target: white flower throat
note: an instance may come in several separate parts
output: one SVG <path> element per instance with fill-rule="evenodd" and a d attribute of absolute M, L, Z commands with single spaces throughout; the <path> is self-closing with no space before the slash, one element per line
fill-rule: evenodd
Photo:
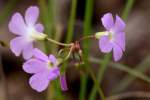
<path fill-rule="evenodd" d="M 112 31 L 105 31 L 103 32 L 97 32 L 95 35 L 96 38 L 99 39 L 103 36 L 108 36 L 111 42 L 112 40 L 113 42 L 115 33 Z"/>
<path fill-rule="evenodd" d="M 41 33 L 37 31 L 33 28 L 29 28 L 28 32 L 28 36 L 27 36 L 29 40 L 33 41 L 36 40 L 42 40 L 46 38 L 48 36 L 45 34 Z"/>

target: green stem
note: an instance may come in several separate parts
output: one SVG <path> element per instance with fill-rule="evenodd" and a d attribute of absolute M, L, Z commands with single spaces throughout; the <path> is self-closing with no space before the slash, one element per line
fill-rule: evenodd
<path fill-rule="evenodd" d="M 131 81 L 132 83 L 133 81 L 136 77 L 133 76 L 129 74 L 125 76 L 117 85 L 116 87 L 115 85 L 112 91 L 112 94 L 117 93 L 124 90 L 130 83 L 131 85 Z M 134 69 L 135 70 L 142 72 L 143 72 L 149 68 L 150 62 L 150 56 L 149 56 L 145 58 L 144 57 L 143 61 L 138 64 Z"/>
<path fill-rule="evenodd" d="M 86 36 L 90 35 L 91 31 L 90 33 L 91 29 L 91 25 L 93 12 L 93 0 L 86 0 L 86 5 L 84 18 L 83 35 Z M 79 100 L 85 100 L 86 95 L 87 83 L 88 76 L 83 74 L 83 76 L 82 74 L 80 78 L 81 82 L 81 86 L 79 96 Z M 83 58 L 84 62 L 86 62 L 83 67 L 85 68 L 86 71 L 86 67 L 87 67 L 89 66 L 88 61 L 89 47 L 90 44 L 88 40 L 86 40 L 85 42 L 84 40 L 83 49 Z"/>
<path fill-rule="evenodd" d="M 80 85 L 80 89 L 79 100 L 86 100 L 84 98 L 86 97 L 84 97 L 86 93 L 86 90 L 87 86 L 86 88 L 87 80 L 87 76 L 83 74 L 79 77 L 81 78 L 80 82 L 81 81 Z"/>
<path fill-rule="evenodd" d="M 100 82 L 101 84 L 104 74 L 105 70 L 106 71 L 108 63 L 110 59 L 111 55 L 110 54 L 106 54 L 103 61 L 101 61 L 101 65 L 99 69 L 97 79 L 99 84 Z M 96 96 L 97 89 L 96 85 L 94 85 L 91 91 L 89 98 L 89 100 L 95 100 Z"/>
<path fill-rule="evenodd" d="M 76 13 L 77 0 L 72 0 L 71 11 L 71 13 L 68 24 L 67 36 L 65 41 L 68 43 L 72 40 L 74 26 Z M 63 63 L 61 69 L 62 71 L 60 72 L 64 72 L 64 74 L 67 67 L 68 63 L 67 61 Z M 64 59 L 68 59 L 70 57 L 72 50 L 72 46 L 71 48 L 67 57 L 67 58 Z M 71 44 L 72 44 L 72 43 L 71 42 Z M 70 46 L 71 46 L 71 45 L 70 44 Z"/>
<path fill-rule="evenodd" d="M 67 44 L 56 41 L 50 38 L 46 38 L 47 41 L 48 39 L 48 41 L 61 46 L 65 46 L 69 47 L 73 45 L 73 43 L 71 43 Z"/>
<path fill-rule="evenodd" d="M 46 0 L 38 0 L 39 2 L 41 13 L 42 17 L 41 15 L 41 18 L 45 26 L 45 33 L 50 37 L 52 37 L 51 28 L 51 18 L 48 18 L 53 16 L 49 16 L 48 12 L 49 13 L 52 13 L 48 11 L 48 6 L 46 2 Z"/>
<path fill-rule="evenodd" d="M 51 26 L 51 22 L 50 24 L 51 21 L 51 17 L 53 16 L 49 16 L 49 13 L 52 13 L 50 12 L 48 12 L 48 6 L 46 2 L 46 0 L 38 0 L 38 1 L 40 8 L 41 15 L 41 19 L 45 27 L 44 33 L 45 33 L 50 37 L 52 37 Z M 45 47 L 46 53 L 48 53 L 53 50 L 50 49 L 52 49 L 47 42 L 43 42 L 45 43 Z"/>
<path fill-rule="evenodd" d="M 53 38 L 53 40 L 56 35 L 56 10 L 57 12 L 56 7 L 57 9 L 56 4 L 56 0 L 48 0 L 48 8 L 47 6 L 48 10 L 48 14 L 47 12 L 49 22 L 50 24 L 49 23 L 49 28 L 51 33 L 48 34 L 51 34 L 51 38 Z"/>
<path fill-rule="evenodd" d="M 55 9 L 55 7 L 54 0 L 48 0 L 48 2 L 45 0 L 38 0 L 39 2 L 40 9 L 41 11 L 41 16 L 42 14 L 41 18 L 45 27 L 45 34 L 46 32 L 48 36 L 52 38 L 54 38 L 55 28 L 56 27 L 54 17 L 55 19 L 55 15 L 53 10 Z M 61 98 L 61 96 L 62 98 L 61 93 L 59 88 L 54 88 L 59 86 L 59 83 L 55 81 L 53 82 L 52 82 L 51 86 L 50 84 L 47 91 L 46 100 L 52 100 L 57 98 Z M 45 49 L 48 54 L 50 51 L 54 53 L 53 51 L 55 51 L 54 49 L 56 48 L 52 48 L 53 46 L 53 45 L 52 43 L 50 47 L 49 44 L 49 43 L 45 41 L 44 40 L 45 44 Z M 52 42 L 55 43 L 55 40 L 50 39 L 48 40 Z M 53 7 L 54 9 L 52 9 Z"/>
<path fill-rule="evenodd" d="M 69 53 L 68 54 L 64 59 L 64 61 L 68 60 L 71 55 L 71 54 L 73 50 L 73 45 L 70 49 Z"/>
<path fill-rule="evenodd" d="M 79 41 L 82 41 L 88 39 L 94 39 L 95 37 L 95 35 L 87 35 L 89 36 L 85 36 L 79 39 Z"/>
<path fill-rule="evenodd" d="M 142 100 L 140 98 L 143 98 L 143 100 L 147 100 L 150 99 L 150 93 L 145 91 L 136 91 L 134 92 L 134 91 L 132 92 L 119 93 L 120 94 L 114 95 L 114 96 L 111 96 L 107 98 L 106 100 L 129 100 L 129 98 L 137 98 L 137 100 Z M 139 98 L 139 99 L 138 99 Z"/>
<path fill-rule="evenodd" d="M 69 20 L 70 18 L 68 25 L 68 29 L 67 33 L 66 42 L 70 42 L 72 40 L 73 32 L 74 25 L 75 21 L 76 14 L 77 0 L 72 0 L 71 11 L 70 17 Z"/>
<path fill-rule="evenodd" d="M 76 13 L 77 0 L 72 0 L 71 11 L 71 13 L 68 24 L 67 36 L 65 42 L 68 43 L 72 40 L 74 26 Z M 67 61 L 63 63 L 61 67 L 61 73 L 65 73 L 66 69 L 68 65 L 68 62 Z M 68 59 L 70 56 L 72 51 L 72 47 L 71 47 L 68 55 L 65 59 Z M 72 46 L 72 43 L 68 45 L 69 46 Z"/>
<path fill-rule="evenodd" d="M 125 21 L 126 20 L 132 8 L 135 1 L 136 0 L 127 0 L 127 2 L 123 11 L 122 17 Z"/>
<path fill-rule="evenodd" d="M 125 90 L 125 86 L 126 88 L 128 84 L 136 78 L 138 78 L 146 82 L 150 83 L 150 78 L 148 76 L 144 75 L 143 71 L 147 68 L 148 68 L 148 66 L 150 63 L 150 56 L 146 57 L 142 62 L 139 63 L 141 64 L 136 65 L 138 66 L 134 68 L 134 69 L 129 66 L 118 63 L 111 62 L 109 63 L 110 67 L 116 68 L 117 69 L 121 71 L 123 71 L 129 73 L 129 75 L 128 75 L 124 78 L 121 80 L 121 84 L 116 84 L 118 85 L 113 87 L 115 87 L 112 92 L 114 93 L 122 91 L 124 88 Z M 90 61 L 96 64 L 99 64 L 99 62 L 103 62 L 97 58 L 90 57 L 89 61 Z M 133 76 L 130 76 L 131 75 Z"/>
<path fill-rule="evenodd" d="M 98 83 L 99 83 L 94 74 L 91 68 L 89 66 L 88 69 L 93 80 L 96 87 L 97 90 L 98 88 L 98 92 L 101 97 L 101 100 L 106 100 L 103 92 Z M 94 100 L 96 99 L 91 99 Z"/>

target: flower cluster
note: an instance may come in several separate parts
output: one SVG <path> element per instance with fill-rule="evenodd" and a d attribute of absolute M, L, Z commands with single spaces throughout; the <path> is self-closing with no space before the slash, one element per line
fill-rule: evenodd
<path fill-rule="evenodd" d="M 27 9 L 25 13 L 25 21 L 23 18 L 21 14 L 19 13 L 18 12 L 13 15 L 10 22 L 9 23 L 9 29 L 13 34 L 17 35 L 17 37 L 11 40 L 10 43 L 10 48 L 13 53 L 17 56 L 18 56 L 22 53 L 24 59 L 27 60 L 23 65 L 23 70 L 28 73 L 32 74 L 34 75 L 30 78 L 29 83 L 32 88 L 37 91 L 40 92 L 46 89 L 47 88 L 50 81 L 56 79 L 59 75 L 60 77 L 61 85 L 63 90 L 67 90 L 66 81 L 63 74 L 63 76 L 60 75 L 60 71 L 57 64 L 58 64 L 58 62 L 54 55 L 49 55 L 49 57 L 48 57 L 43 53 L 40 50 L 36 49 L 33 48 L 33 43 L 38 40 L 43 40 L 47 37 L 44 33 L 43 35 L 44 28 L 42 24 L 38 23 L 36 23 L 39 15 L 39 11 L 38 7 L 34 6 L 32 6 Z"/>
<path fill-rule="evenodd" d="M 29 79 L 29 83 L 32 88 L 37 91 L 40 92 L 44 91 L 48 86 L 51 81 L 57 79 L 59 76 L 62 90 L 67 90 L 68 88 L 67 89 L 66 77 L 64 73 L 62 74 L 60 70 L 61 69 L 60 64 L 61 63 L 68 59 L 72 53 L 77 53 L 81 59 L 82 57 L 82 51 L 80 47 L 80 42 L 82 41 L 75 41 L 75 43 L 65 44 L 66 43 L 61 43 L 50 38 L 45 34 L 43 33 L 44 29 L 43 25 L 39 23 L 37 23 L 37 21 L 39 14 L 39 10 L 37 6 L 31 6 L 26 10 L 25 14 L 25 18 L 19 13 L 18 12 L 13 15 L 10 22 L 9 23 L 9 30 L 14 34 L 18 36 L 16 37 L 10 41 L 10 48 L 13 53 L 17 56 L 19 56 L 22 54 L 24 59 L 26 60 L 24 64 L 23 65 L 23 70 L 27 73 L 32 74 L 31 78 Z M 125 27 L 125 23 L 117 14 L 114 21 L 112 14 L 111 13 L 107 13 L 101 18 L 103 26 L 105 27 L 106 31 L 102 32 L 98 32 L 91 36 L 87 37 L 88 38 L 94 37 L 95 40 L 95 38 L 99 39 L 99 47 L 102 52 L 107 53 L 113 51 L 113 57 L 116 62 L 120 59 L 121 59 L 122 55 L 125 50 L 125 33 L 124 31 Z M 55 56 L 51 54 L 48 56 L 38 49 L 33 46 L 34 42 L 38 41 L 36 40 L 47 40 L 58 45 L 65 46 L 69 48 L 69 51 L 67 56 L 64 60 L 60 61 Z M 86 39 L 84 36 L 81 40 Z M 64 50 L 60 50 L 60 52 L 62 51 Z"/>

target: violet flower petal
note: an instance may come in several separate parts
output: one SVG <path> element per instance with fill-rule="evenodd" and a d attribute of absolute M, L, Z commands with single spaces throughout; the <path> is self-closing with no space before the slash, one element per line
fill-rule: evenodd
<path fill-rule="evenodd" d="M 29 83 L 32 88 L 38 92 L 41 92 L 45 90 L 48 86 L 50 81 L 47 79 L 47 75 L 48 73 L 44 71 L 45 72 L 42 72 L 35 74 L 29 79 Z"/>
<path fill-rule="evenodd" d="M 35 25 L 36 30 L 41 33 L 44 31 L 44 26 L 41 24 L 39 23 Z"/>
<path fill-rule="evenodd" d="M 65 74 L 61 75 L 60 76 L 60 80 L 61 88 L 63 91 L 67 91 L 68 89 L 67 85 L 66 78 Z"/>
<path fill-rule="evenodd" d="M 113 29 L 117 35 L 118 32 L 123 32 L 125 28 L 125 24 L 123 20 L 117 15 L 116 16 L 115 24 Z"/>
<path fill-rule="evenodd" d="M 118 45 L 114 43 L 113 46 L 114 44 L 113 49 L 113 57 L 115 61 L 117 61 L 121 59 L 123 53 L 121 47 L 120 49 L 120 45 L 119 47 Z"/>
<path fill-rule="evenodd" d="M 55 67 L 51 69 L 48 76 L 48 79 L 52 81 L 53 80 L 57 78 L 60 74 L 59 68 L 57 67 Z"/>
<path fill-rule="evenodd" d="M 46 67 L 46 63 L 41 61 L 37 59 L 31 59 L 27 61 L 23 64 L 23 70 L 28 73 L 32 74 L 37 73 L 42 71 L 47 70 Z"/>
<path fill-rule="evenodd" d="M 114 36 L 115 39 L 114 40 L 116 44 L 120 46 L 123 51 L 125 51 L 125 33 L 123 32 L 119 32 L 121 33 L 115 34 L 115 38 Z"/>
<path fill-rule="evenodd" d="M 31 41 L 30 43 L 29 43 L 24 47 L 23 52 L 23 58 L 27 60 L 28 59 L 32 57 L 33 55 L 33 45 Z"/>
<path fill-rule="evenodd" d="M 57 62 L 57 60 L 54 55 L 49 55 L 49 59 L 55 66 Z"/>
<path fill-rule="evenodd" d="M 113 17 L 111 13 L 108 13 L 104 15 L 101 19 L 103 26 L 108 30 L 109 30 L 114 26 L 114 22 Z"/>
<path fill-rule="evenodd" d="M 99 41 L 99 47 L 102 52 L 107 53 L 111 51 L 113 46 L 111 42 L 110 41 L 108 36 L 102 36 Z"/>
<path fill-rule="evenodd" d="M 22 53 L 21 52 L 26 44 L 26 41 L 24 37 L 17 37 L 13 39 L 10 41 L 10 48 L 13 53 L 17 56 L 18 56 Z"/>
<path fill-rule="evenodd" d="M 39 49 L 35 48 L 33 51 L 33 53 L 34 57 L 44 61 L 48 61 L 48 57 L 41 51 Z"/>
<path fill-rule="evenodd" d="M 28 8 L 25 13 L 25 20 L 27 24 L 27 25 L 31 26 L 35 25 L 36 22 L 38 18 L 39 14 L 39 8 L 36 6 L 32 6 Z"/>
<path fill-rule="evenodd" d="M 12 17 L 10 23 L 9 21 L 9 26 L 8 26 L 10 31 L 15 34 L 18 35 L 26 35 L 27 28 L 26 27 L 25 23 L 21 14 L 19 13 L 15 13 Z"/>

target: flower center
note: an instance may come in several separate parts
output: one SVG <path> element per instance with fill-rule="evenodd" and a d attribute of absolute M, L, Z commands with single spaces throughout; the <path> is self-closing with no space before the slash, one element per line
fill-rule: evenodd
<path fill-rule="evenodd" d="M 46 38 L 48 36 L 45 34 L 41 33 L 37 31 L 33 28 L 30 28 L 28 32 L 29 32 L 30 35 L 28 36 L 32 39 L 30 40 L 42 40 Z"/>
<path fill-rule="evenodd" d="M 42 33 L 36 32 L 38 31 L 33 31 L 31 35 L 31 37 L 35 40 L 41 40 L 45 39 L 47 35 Z"/>
<path fill-rule="evenodd" d="M 50 69 L 55 65 L 50 61 L 47 62 L 48 68 L 49 69 Z"/>
<path fill-rule="evenodd" d="M 109 32 L 108 31 L 105 31 L 101 32 L 97 32 L 95 35 L 96 38 L 99 39 L 103 36 L 108 36 L 109 34 Z"/>
<path fill-rule="evenodd" d="M 111 42 L 112 41 L 114 40 L 114 35 L 115 33 L 111 31 L 110 31 L 108 35 L 108 36 Z"/>

